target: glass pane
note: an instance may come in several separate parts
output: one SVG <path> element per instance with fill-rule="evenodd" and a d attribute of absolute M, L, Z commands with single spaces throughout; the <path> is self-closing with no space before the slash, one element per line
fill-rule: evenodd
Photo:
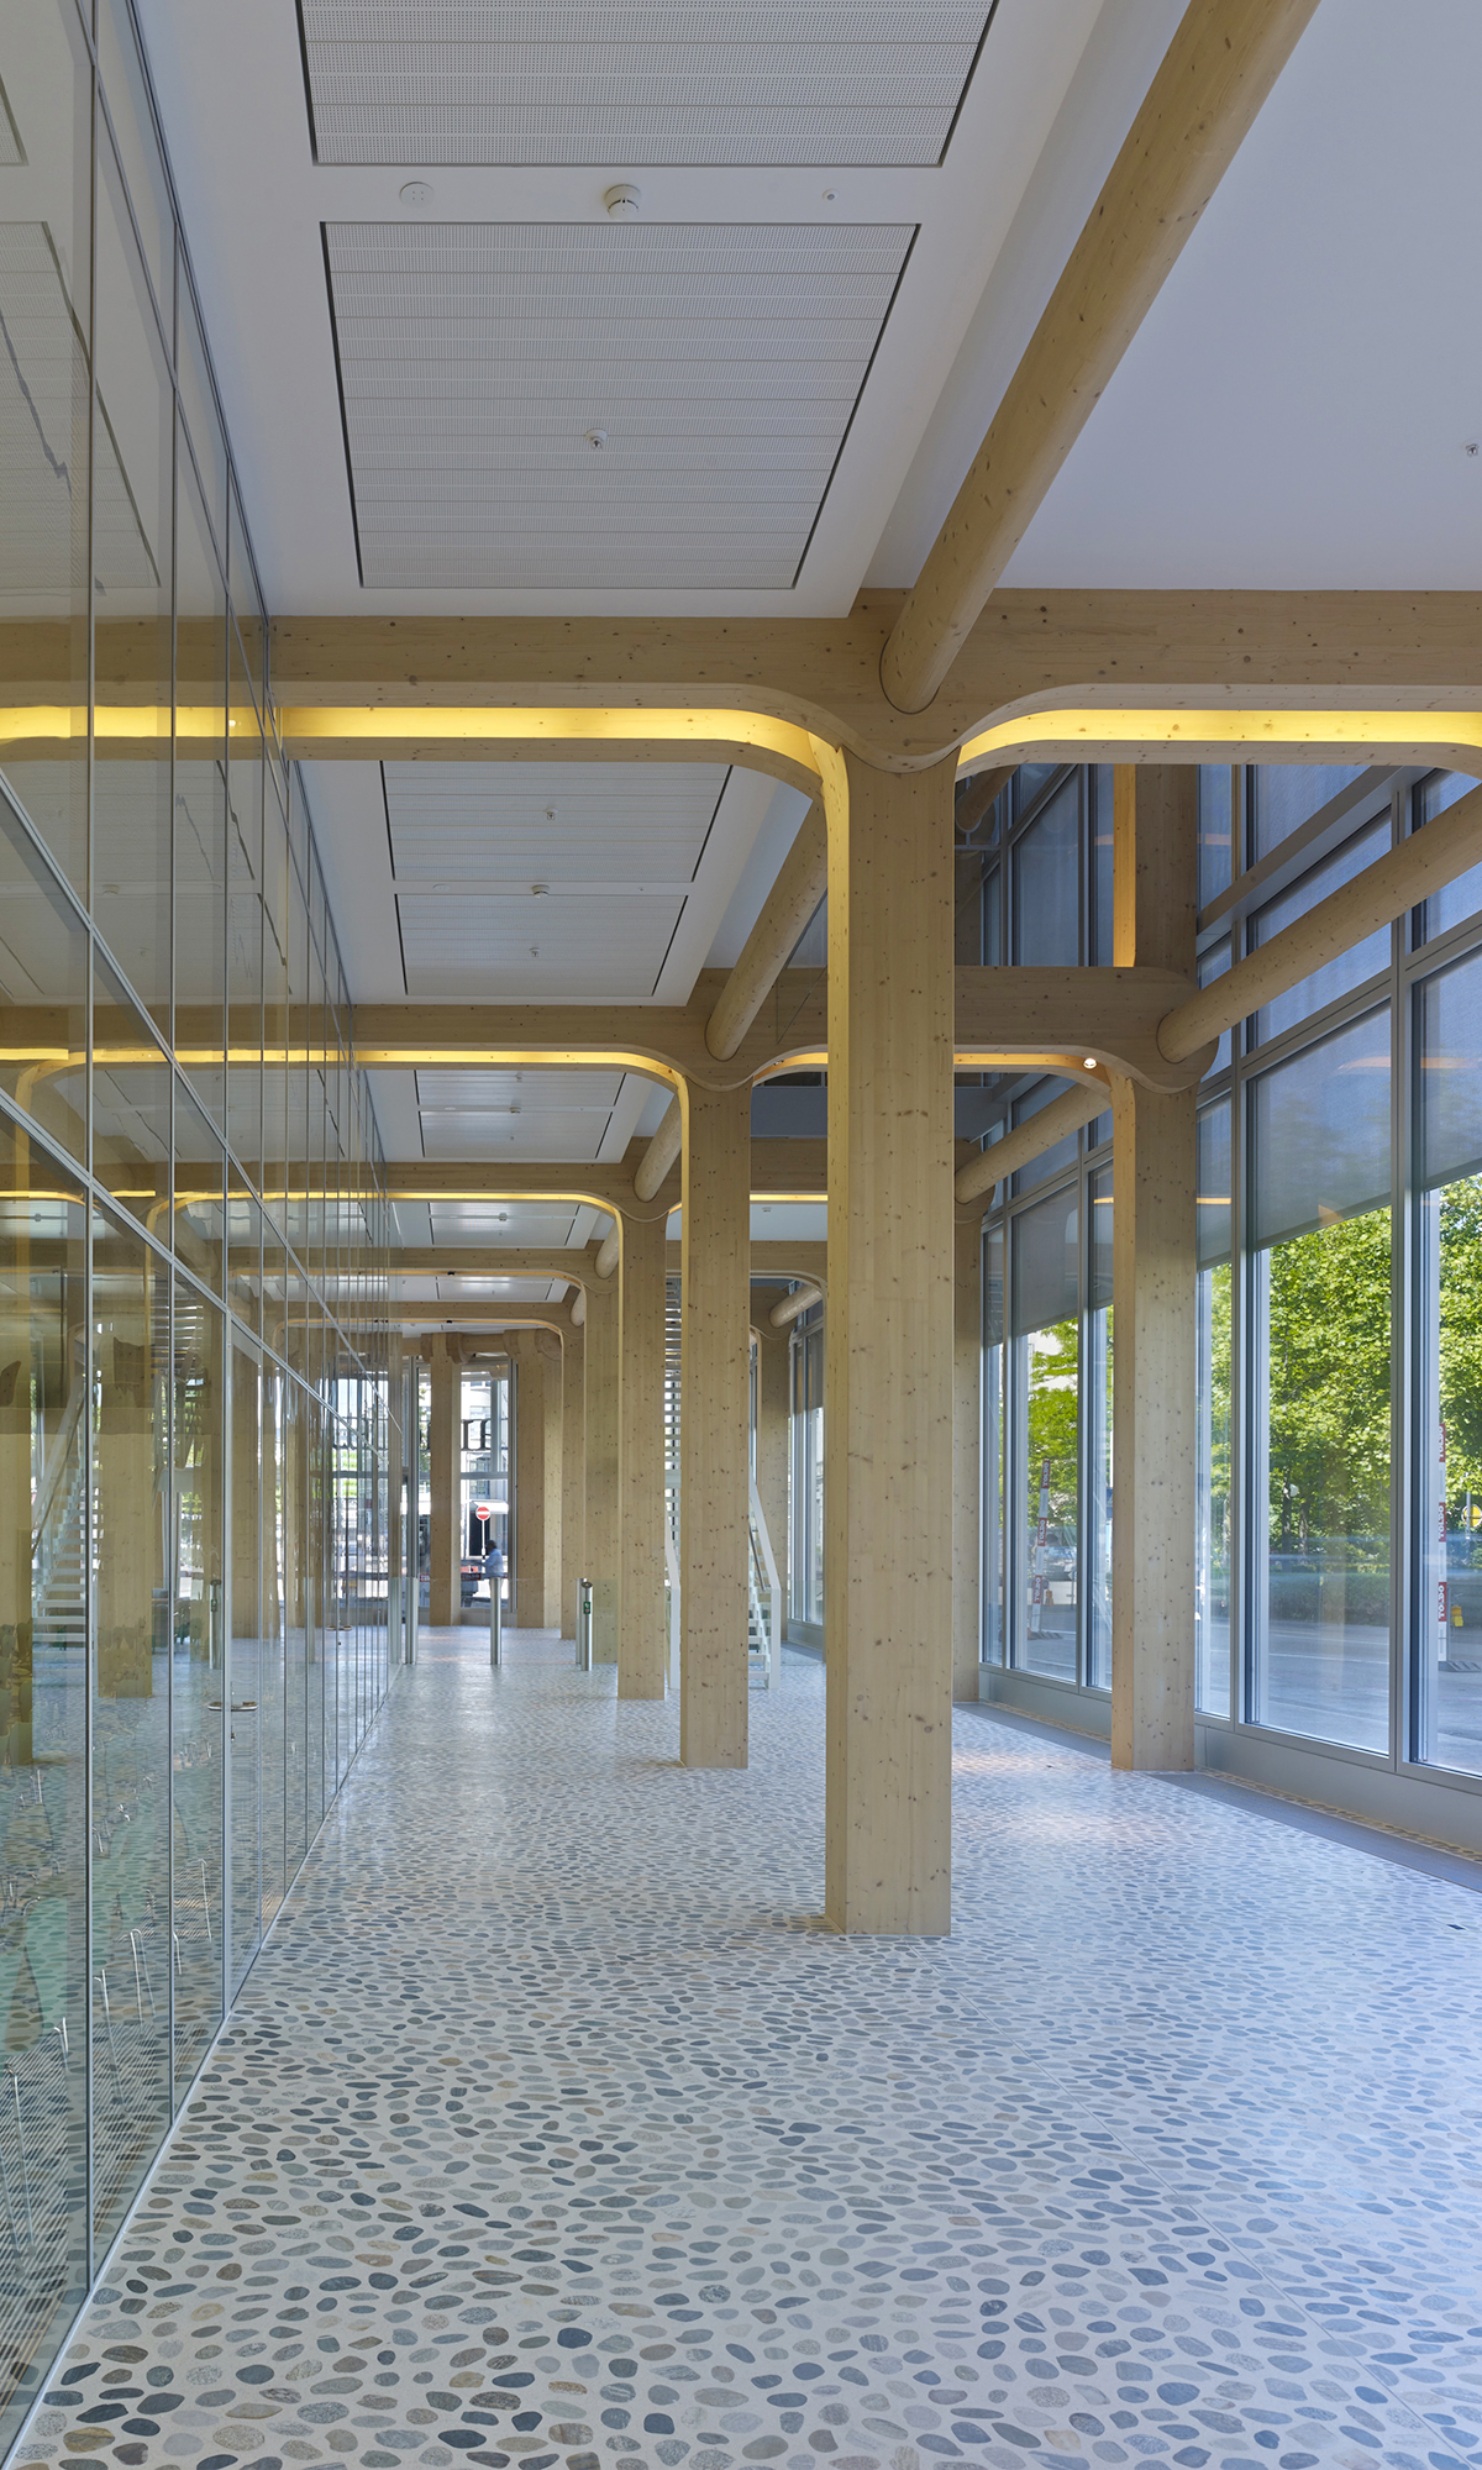
<path fill-rule="evenodd" d="M 1079 1154 L 1079 1134 L 1071 1133 L 1044 1151 L 1013 1177 L 1014 1194 L 1019 1195 L 1062 1175 L 1076 1162 Z M 1016 1128 L 1068 1092 L 1073 1084 L 1058 1078 L 1048 1078 L 1015 1104 L 1013 1110 L 1013 1121 Z"/>
<path fill-rule="evenodd" d="M 1087 776 L 1091 823 L 1092 899 L 1091 907 L 1090 958 L 1093 964 L 1112 965 L 1114 960 L 1114 815 L 1115 777 L 1113 767 L 1105 765 L 1093 768 Z"/>
<path fill-rule="evenodd" d="M 169 1244 L 172 1130 L 171 1119 L 172 1077 L 166 1051 L 99 952 L 94 953 L 93 1173 L 123 1209 Z"/>
<path fill-rule="evenodd" d="M 282 1555 L 285 1594 L 284 1717 L 284 1867 L 290 1880 L 306 1852 L 308 1836 L 308 1628 L 310 1589 L 307 1524 L 308 1496 L 308 1401 L 297 1381 L 286 1377 L 283 1385 L 282 1494 Z"/>
<path fill-rule="evenodd" d="M 1079 959 L 1081 779 L 1073 773 L 1016 841 L 1012 853 L 1015 960 L 1022 965 L 1074 963 Z"/>
<path fill-rule="evenodd" d="M 1255 1384 L 1255 1655 L 1253 1721 L 1377 1752 L 1389 1747 L 1391 1357 L 1388 1012 L 1369 1017 L 1259 1081 L 1251 1115 L 1256 1252 L 1251 1289 Z"/>
<path fill-rule="evenodd" d="M 1010 1224 L 1011 1321 L 1015 1424 L 1023 1436 L 1015 1590 L 1014 1661 L 1023 1668 L 1072 1682 L 1077 1678 L 1077 1585 L 1080 1489 L 1078 1464 L 1080 1228 L 1079 1192 L 1074 1185 L 1017 1214 Z"/>
<path fill-rule="evenodd" d="M 1199 1269 L 1196 1286 L 1196 1707 L 1224 1717 L 1230 1713 L 1231 1402 L 1231 1108 L 1228 1099 L 1203 1111 L 1198 1122 L 1197 1234 Z"/>
<path fill-rule="evenodd" d="M 269 1361 L 264 1364 L 261 1439 L 262 1588 L 260 1607 L 259 1711 L 261 1820 L 261 1921 L 265 1932 L 278 1911 L 285 1890 L 286 1792 L 285 1608 L 286 1580 L 285 1376 Z"/>
<path fill-rule="evenodd" d="M 224 565 L 226 556 L 228 467 L 225 440 L 209 368 L 209 361 L 189 273 L 182 254 L 178 267 L 177 372 L 186 433 L 199 477 L 218 559 Z"/>
<path fill-rule="evenodd" d="M 1475 866 L 1423 903 L 1422 940 L 1431 939 L 1482 910 L 1482 865 Z M 1423 828 L 1479 784 L 1468 774 L 1433 774 L 1416 788 L 1414 800 L 1414 820 L 1416 828 Z"/>
<path fill-rule="evenodd" d="M 0 1121 L 0 1609 L 0 1720 L 5 1728 L 0 1783 L 5 1889 L 0 1932 L 0 2001 L 8 2018 L 0 2092 L 0 2187 L 15 2235 L 0 2292 L 0 2340 L 19 2394 L 3 2422 L 7 2442 L 36 2388 L 35 2369 L 81 2294 L 86 2264 L 86 1569 L 86 1224 L 81 1195 L 68 1176 L 27 1138 Z"/>
<path fill-rule="evenodd" d="M 93 1426 L 94 1504 L 91 1526 L 96 1638 L 93 1749 L 92 1975 L 94 2228 L 98 2251 L 115 2235 L 170 2118 L 170 1703 L 168 1505 L 169 1271 L 127 1224 L 98 1213 L 93 1221 Z"/>
<path fill-rule="evenodd" d="M 1364 766 L 1262 764 L 1252 767 L 1252 861 L 1263 858 L 1313 816 L 1350 783 L 1362 777 Z"/>
<path fill-rule="evenodd" d="M 1415 1725 L 1414 1757 L 1450 1768 L 1482 1774 L 1482 1383 L 1478 1382 L 1482 1298 L 1482 956 L 1474 955 L 1424 984 L 1418 993 L 1420 1198 L 1417 1252 L 1421 1302 L 1421 1566 L 1413 1693 Z"/>
<path fill-rule="evenodd" d="M 174 1121 L 175 1187 L 172 1215 L 175 1245 L 179 1257 L 213 1293 L 221 1294 L 225 1260 L 224 1158 L 221 1141 L 181 1079 L 176 1076 Z"/>
<path fill-rule="evenodd" d="M 95 597 L 96 724 L 94 785 L 93 898 L 95 922 L 115 958 L 164 1035 L 169 1036 L 171 980 L 171 840 L 173 389 L 117 171 L 105 149 L 100 176 L 98 228 Z M 111 707 L 128 715 L 127 739 L 108 728 Z"/>
<path fill-rule="evenodd" d="M 1085 1534 L 1087 1605 L 1087 1678 L 1090 1686 L 1106 1689 L 1112 1685 L 1113 1418 L 1114 1318 L 1113 1307 L 1113 1205 L 1112 1170 L 1104 1169 L 1087 1179 L 1091 1221 L 1086 1356 L 1087 1467 L 1091 1490 Z"/>
<path fill-rule="evenodd" d="M 1201 911 L 1230 887 L 1233 871 L 1233 788 L 1238 776 L 1229 765 L 1199 766 L 1198 817 L 1198 901 Z"/>
<path fill-rule="evenodd" d="M 193 473 L 183 452 L 178 460 L 177 766 L 175 788 L 175 990 L 179 1057 L 219 1130 L 225 1130 L 224 1017 L 223 993 L 226 967 L 226 705 L 227 618 L 224 586 Z"/>
<path fill-rule="evenodd" d="M 4 82 L 17 159 L 4 165 L 5 219 L 0 224 L 0 309 L 6 348 L 0 352 L 0 613 L 6 645 L 0 689 L 7 705 L 38 711 L 35 735 L 10 738 L 4 766 L 13 794 L 80 895 L 85 897 L 87 876 L 90 377 L 87 327 L 90 291 L 91 75 L 75 11 L 52 0 L 8 0 L 4 37 Z"/>
<path fill-rule="evenodd" d="M 1388 967 L 1392 932 L 1383 927 L 1330 962 L 1257 1013 L 1255 1034 L 1258 1043 L 1286 1031 Z M 1265 943 L 1383 855 L 1390 845 L 1391 827 L 1388 815 L 1365 829 L 1251 919 L 1252 943 Z"/>
<path fill-rule="evenodd" d="M 262 987 L 263 961 L 262 858 L 264 766 L 260 719 L 247 680 L 239 638 L 233 628 L 230 639 L 227 849 L 228 1144 L 255 1183 L 261 1176 Z"/>
<path fill-rule="evenodd" d="M 87 1154 L 85 1050 L 88 978 L 88 941 L 81 918 L 23 823 L 0 793 L 0 1085 L 15 1104 L 81 1163 Z"/>
<path fill-rule="evenodd" d="M 236 1991 L 261 1941 L 261 1819 L 260 1728 L 262 1697 L 262 1548 L 263 1388 L 261 1363 L 256 1349 L 235 1331 L 231 1348 L 230 1563 L 229 1656 L 223 1694 L 227 1702 L 231 1790 L 231 1995 Z"/>
<path fill-rule="evenodd" d="M 1227 935 L 1199 956 L 1197 964 L 1198 982 L 1201 988 L 1209 985 L 1228 972 L 1232 964 L 1232 941 Z M 1205 1079 L 1211 1078 L 1229 1068 L 1232 1056 L 1232 1031 L 1228 1029 L 1221 1034 Z"/>
<path fill-rule="evenodd" d="M 98 0 L 96 25 L 101 85 L 107 114 L 122 165 L 163 334 L 173 334 L 175 233 L 172 209 L 150 102 L 127 0 Z"/>
<path fill-rule="evenodd" d="M 226 1661 L 223 1549 L 223 1325 L 220 1313 L 183 1280 L 175 1280 L 172 1354 L 174 1595 L 172 1637 L 175 1754 L 173 1776 L 175 2031 L 176 2096 L 188 2089 L 222 2013 L 223 1687 Z"/>
<path fill-rule="evenodd" d="M 1004 1413 L 1005 1396 L 1003 1231 L 1001 1226 L 990 1229 L 984 1246 L 983 1483 L 983 1651 L 986 1662 L 1002 1664 L 1005 1656 Z"/>

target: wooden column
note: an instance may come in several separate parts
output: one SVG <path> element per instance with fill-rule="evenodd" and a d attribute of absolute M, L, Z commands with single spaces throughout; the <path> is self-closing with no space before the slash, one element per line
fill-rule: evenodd
<path fill-rule="evenodd" d="M 565 1445 L 560 1337 L 552 1331 L 535 1332 L 535 1347 L 541 1359 L 544 1394 L 544 1557 L 542 1626 L 561 1632 L 562 1516 L 564 1495 L 563 1459 Z"/>
<path fill-rule="evenodd" d="M 515 1460 L 512 1624 L 523 1629 L 546 1626 L 546 1515 L 547 1365 L 536 1344 L 536 1332 L 511 1333 L 509 1343 L 515 1382 L 514 1454 Z"/>
<path fill-rule="evenodd" d="M 785 1628 L 789 1603 L 790 1487 L 790 1331 L 772 1330 L 764 1309 L 758 1329 L 758 1394 L 756 1451 L 757 1488 L 778 1571 L 782 1623 Z"/>
<path fill-rule="evenodd" d="M 978 1700 L 981 1655 L 982 1214 L 959 1212 L 955 1226 L 954 1293 L 953 1694 L 956 1699 Z"/>
<path fill-rule="evenodd" d="M 952 763 L 904 777 L 879 773 L 855 757 L 823 757 L 829 844 L 829 1270 L 826 1399 L 827 1918 L 840 1930 L 941 1935 L 950 1928 L 953 1416 L 952 976 L 953 960 Z"/>
<path fill-rule="evenodd" d="M 429 1436 L 429 1624 L 435 1627 L 455 1626 L 461 1619 L 460 1561 L 461 1557 L 461 1364 L 452 1359 L 447 1338 L 440 1334 L 433 1339 L 430 1378 Z"/>
<path fill-rule="evenodd" d="M 662 1216 L 652 1221 L 624 1220 L 619 1280 L 620 1406 L 620 1556 L 618 1622 L 618 1692 L 622 1698 L 663 1699 L 667 1658 L 665 1611 L 663 1387 L 665 1330 L 666 1226 Z"/>
<path fill-rule="evenodd" d="M 1116 1767 L 1160 1771 L 1185 1770 L 1194 1764 L 1196 1449 L 1196 1090 L 1160 1095 L 1114 1075 L 1113 1554 L 1112 1758 Z M 1115 963 L 1181 969 L 1193 975 L 1197 880 L 1197 771 L 1192 767 L 1118 767 L 1115 786 Z"/>
<path fill-rule="evenodd" d="M 726 1092 L 688 1086 L 684 1098 L 680 1451 L 681 1683 L 681 1762 L 688 1766 L 739 1768 L 748 1763 L 748 1606 L 751 1090 L 745 1083 Z"/>
<path fill-rule="evenodd" d="M 585 1330 L 585 1416 L 586 1422 L 585 1573 L 593 1585 L 593 1663 L 616 1664 L 618 1655 L 618 1626 L 620 1506 L 619 1461 L 619 1296 L 616 1280 L 589 1289 Z"/>
<path fill-rule="evenodd" d="M 561 1563 L 558 1620 L 563 1637 L 576 1639 L 578 1584 L 584 1575 L 585 1527 L 585 1329 L 568 1326 L 562 1332 L 562 1369 Z"/>

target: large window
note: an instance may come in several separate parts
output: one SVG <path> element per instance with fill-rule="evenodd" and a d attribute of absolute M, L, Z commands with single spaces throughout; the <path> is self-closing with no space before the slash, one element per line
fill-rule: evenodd
<path fill-rule="evenodd" d="M 824 1327 L 817 1309 L 796 1326 L 791 1347 L 792 1381 L 792 1450 L 789 1619 L 804 1629 L 813 1629 L 821 1640 L 824 1617 Z"/>
<path fill-rule="evenodd" d="M 1252 1717 L 1265 1725 L 1382 1753 L 1389 1742 L 1391 1353 L 1390 1074 L 1388 1013 L 1361 1019 L 1255 1078 L 1250 1091 L 1250 1353 L 1254 1378 L 1251 1507 L 1253 1578 Z"/>
<path fill-rule="evenodd" d="M 23 663 L 3 684 L 7 706 L 36 704 L 29 657 L 45 642 L 50 695 L 73 719 L 52 742 L 8 744 L 0 789 L 0 1924 L 0 2193 L 7 2261 L 0 2282 L 0 2451 L 40 2387 L 59 2335 L 122 2222 L 388 1682 L 386 1215 L 365 1086 L 344 1052 L 345 988 L 301 785 L 281 761 L 266 685 L 262 605 L 129 10 L 121 0 L 12 0 L 5 21 L 0 470 L 0 635 Z M 132 709 L 125 737 L 108 725 L 121 696 Z"/>
<path fill-rule="evenodd" d="M 1200 1092 L 1194 1316 L 1197 1361 L 1195 1650 L 1197 1714 L 1227 1732 L 1222 1758 L 1341 1802 L 1356 1764 L 1385 1772 L 1410 1799 L 1382 1805 L 1419 1827 L 1455 1833 L 1455 1791 L 1482 1777 L 1482 886 L 1480 868 L 1391 928 L 1373 934 L 1223 1038 Z M 1110 1681 L 1110 1432 L 1114 1360 L 1104 1119 L 1034 1163 L 992 1219 L 985 1321 L 983 1654 L 1011 1698 L 1015 1675 L 1101 1692 Z M 1204 768 L 1200 784 L 1198 976 L 1207 984 L 1412 832 L 1428 828 L 1471 784 L 1463 778 L 1296 766 Z M 991 822 L 979 824 L 982 873 L 1037 901 L 1050 943 L 1068 957 L 1070 884 L 1077 886 L 1077 950 L 1093 957 L 1105 898 L 1098 843 L 1110 800 L 1100 776 L 1044 772 L 1003 792 Z M 1045 1082 L 984 1090 L 983 1118 L 1022 1124 L 1057 1093 Z M 1454 1796 L 1442 1817 L 1426 1819 L 1427 1771 L 1445 1770 Z M 1007 961 L 1003 909 L 983 894 L 981 918 Z"/>

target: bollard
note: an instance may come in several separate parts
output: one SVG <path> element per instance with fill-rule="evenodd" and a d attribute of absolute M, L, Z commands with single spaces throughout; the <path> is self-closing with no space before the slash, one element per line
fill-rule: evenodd
<path fill-rule="evenodd" d="M 501 1593 L 502 1581 L 497 1577 L 490 1579 L 490 1663 L 493 1670 L 502 1665 L 502 1606 Z"/>
<path fill-rule="evenodd" d="M 593 1667 L 592 1638 L 592 1610 L 593 1582 L 586 1578 L 579 1580 L 577 1623 L 576 1656 L 577 1668 L 584 1671 L 591 1671 Z"/>

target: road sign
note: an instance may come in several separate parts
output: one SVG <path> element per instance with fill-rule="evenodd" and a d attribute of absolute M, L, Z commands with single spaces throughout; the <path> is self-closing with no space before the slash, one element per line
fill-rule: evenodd
<path fill-rule="evenodd" d="M 495 1515 L 495 1506 L 490 1502 L 475 1502 L 474 1507 L 474 1515 L 482 1522 L 486 1522 Z"/>

